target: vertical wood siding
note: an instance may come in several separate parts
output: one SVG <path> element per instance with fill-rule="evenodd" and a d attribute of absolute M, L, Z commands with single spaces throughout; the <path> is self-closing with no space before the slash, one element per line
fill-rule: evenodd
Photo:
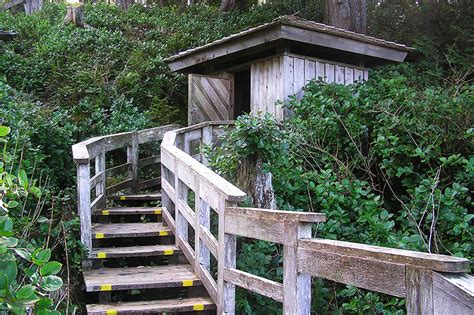
<path fill-rule="evenodd" d="M 291 54 L 287 55 L 277 56 L 254 63 L 251 67 L 251 110 L 253 113 L 262 112 L 268 112 L 274 115 L 277 119 L 281 120 L 288 115 L 280 104 L 274 104 L 278 101 L 287 101 L 290 95 L 295 95 L 298 99 L 303 96 L 302 88 L 310 81 L 316 79 L 321 79 L 328 83 L 336 83 L 348 85 L 355 82 L 368 79 L 368 71 L 364 68 L 351 65 L 330 62 L 313 58 Z"/>
<path fill-rule="evenodd" d="M 188 106 L 188 124 L 192 125 L 206 121 L 220 121 L 233 119 L 233 114 L 232 75 L 227 74 L 223 74 L 218 77 L 214 77 L 198 75 L 189 75 L 188 82 L 189 95 Z"/>

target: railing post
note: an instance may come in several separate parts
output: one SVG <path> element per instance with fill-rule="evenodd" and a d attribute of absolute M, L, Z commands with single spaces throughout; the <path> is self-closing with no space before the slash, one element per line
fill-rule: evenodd
<path fill-rule="evenodd" d="M 127 162 L 132 164 L 131 165 L 129 173 L 129 178 L 131 178 L 131 192 L 133 193 L 137 193 L 139 189 L 138 188 L 138 168 L 139 152 L 139 148 L 138 150 L 139 145 L 138 132 L 134 132 L 132 135 L 132 141 L 131 145 L 127 147 Z"/>
<path fill-rule="evenodd" d="M 90 205 L 91 201 L 90 192 L 90 167 L 89 162 L 85 163 L 77 163 L 77 188 L 78 194 L 77 198 L 78 206 L 78 210 L 80 219 L 81 233 L 81 241 L 87 250 L 89 252 L 92 248 L 91 221 L 91 209 Z"/>
<path fill-rule="evenodd" d="M 311 223 L 295 222 L 292 221 L 288 229 L 288 236 L 291 241 L 291 245 L 284 245 L 283 252 L 283 285 L 284 299 L 283 306 L 284 314 L 293 315 L 308 315 L 311 311 L 311 276 L 309 275 L 301 274 L 297 272 L 297 249 L 298 239 L 311 238 Z"/>
<path fill-rule="evenodd" d="M 180 210 L 179 201 L 182 200 L 187 203 L 189 189 L 180 179 L 179 180 L 177 162 L 174 170 L 175 196 L 175 212 L 176 234 L 176 246 L 179 246 L 179 239 L 182 238 L 185 243 L 188 239 L 188 223 L 186 219 L 183 215 Z"/>
<path fill-rule="evenodd" d="M 226 207 L 232 207 L 236 205 L 229 203 L 224 199 L 222 197 L 219 201 L 218 213 L 219 217 L 218 222 L 218 280 L 217 284 L 218 292 L 217 314 L 235 315 L 235 285 L 224 280 L 223 276 L 225 268 L 229 268 L 236 269 L 236 236 L 234 235 L 225 233 L 225 215 Z"/>
<path fill-rule="evenodd" d="M 195 242 L 195 248 L 196 256 L 195 267 L 195 271 L 198 272 L 200 266 L 210 271 L 210 251 L 202 241 L 201 243 L 201 236 L 202 230 L 201 226 L 210 229 L 210 206 L 201 198 L 200 185 L 200 177 L 196 175 L 195 180 L 195 186 L 197 189 L 195 192 L 195 207 L 196 219 Z"/>
<path fill-rule="evenodd" d="M 406 276 L 406 306 L 408 315 L 413 315 L 418 314 L 429 315 L 434 314 L 433 297 L 433 272 L 429 270 L 410 266 L 406 266 L 405 270 Z"/>

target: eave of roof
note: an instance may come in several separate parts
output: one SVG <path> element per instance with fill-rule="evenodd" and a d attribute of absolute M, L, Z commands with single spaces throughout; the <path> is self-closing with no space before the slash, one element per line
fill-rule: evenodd
<path fill-rule="evenodd" d="M 414 48 L 393 42 L 341 29 L 312 21 L 307 20 L 294 16 L 282 16 L 269 23 L 266 23 L 220 39 L 204 45 L 184 51 L 165 59 L 172 69 L 178 71 L 200 63 L 209 62 L 220 57 L 218 54 L 215 55 L 211 52 L 218 49 L 223 46 L 235 43 L 239 40 L 244 40 L 252 36 L 256 33 L 264 33 L 273 29 L 278 31 L 270 39 L 266 38 L 262 43 L 267 43 L 271 41 L 275 41 L 279 39 L 294 40 L 293 38 L 284 32 L 285 26 L 287 31 L 292 27 L 297 30 L 306 30 L 313 34 L 318 34 L 321 36 L 330 36 L 347 39 L 352 43 L 365 44 L 368 46 L 376 47 L 380 50 L 394 52 L 400 55 L 393 58 L 387 58 L 387 60 L 394 61 L 402 61 L 408 52 L 414 51 Z M 192 61 L 185 59 L 204 54 L 209 53 L 205 58 L 198 58 Z M 308 42 L 305 44 L 325 46 L 324 42 Z M 365 54 L 364 49 L 358 49 L 360 54 Z M 385 58 L 380 56 L 371 56 L 383 59 Z M 332 47 L 327 48 L 340 49 L 336 46 Z M 245 47 L 240 50 L 249 49 Z M 235 51 L 229 53 L 235 53 Z"/>

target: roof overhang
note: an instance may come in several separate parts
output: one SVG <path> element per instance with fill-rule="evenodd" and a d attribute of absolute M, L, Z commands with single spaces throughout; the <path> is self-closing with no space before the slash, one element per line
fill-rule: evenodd
<path fill-rule="evenodd" d="M 221 39 L 206 45 L 191 49 L 165 59 L 172 71 L 187 73 L 209 73 L 216 69 L 224 69 L 223 64 L 227 65 L 231 64 L 236 65 L 242 62 L 265 57 L 288 47 L 297 46 L 308 51 L 325 52 L 329 57 L 338 54 L 344 55 L 346 60 L 352 57 L 359 63 L 361 62 L 378 64 L 392 62 L 402 62 L 410 51 L 415 49 L 403 45 L 340 29 L 294 17 L 280 17 L 274 21 Z"/>

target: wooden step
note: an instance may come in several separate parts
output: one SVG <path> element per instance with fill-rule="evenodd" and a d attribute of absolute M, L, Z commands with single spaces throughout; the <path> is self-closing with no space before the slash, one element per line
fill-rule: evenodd
<path fill-rule="evenodd" d="M 83 271 L 84 278 L 87 292 L 121 290 L 159 288 L 176 287 L 188 287 L 201 285 L 200 280 L 196 277 L 192 268 L 190 265 L 166 265 L 164 266 L 138 267 L 114 268 L 106 268 L 87 270 Z"/>
<path fill-rule="evenodd" d="M 128 302 L 105 304 L 95 304 L 87 305 L 87 312 L 89 315 L 128 314 L 153 314 L 165 312 L 187 312 L 194 311 L 211 310 L 217 308 L 210 298 L 197 297 L 195 298 L 183 298 L 168 300 L 142 301 L 136 302 Z"/>
<path fill-rule="evenodd" d="M 116 195 L 108 196 L 108 198 L 112 200 L 125 201 L 157 201 L 161 200 L 162 194 L 160 193 L 154 193 L 150 194 L 141 194 L 121 195 Z"/>
<path fill-rule="evenodd" d="M 92 234 L 94 239 L 114 238 L 137 237 L 165 236 L 171 235 L 171 230 L 167 227 L 160 223 L 112 223 L 110 224 L 96 223 L 92 225 Z"/>
<path fill-rule="evenodd" d="M 93 213 L 93 215 L 103 216 L 120 215 L 154 215 L 152 214 L 161 215 L 162 213 L 162 208 L 158 207 L 116 207 L 112 208 L 107 208 L 102 210 L 98 210 Z"/>
<path fill-rule="evenodd" d="M 134 257 L 166 256 L 171 255 L 180 254 L 182 251 L 175 246 L 171 245 L 151 245 L 147 246 L 139 246 L 125 247 L 103 248 L 96 248 L 91 250 L 91 257 L 99 259 L 113 258 Z"/>

